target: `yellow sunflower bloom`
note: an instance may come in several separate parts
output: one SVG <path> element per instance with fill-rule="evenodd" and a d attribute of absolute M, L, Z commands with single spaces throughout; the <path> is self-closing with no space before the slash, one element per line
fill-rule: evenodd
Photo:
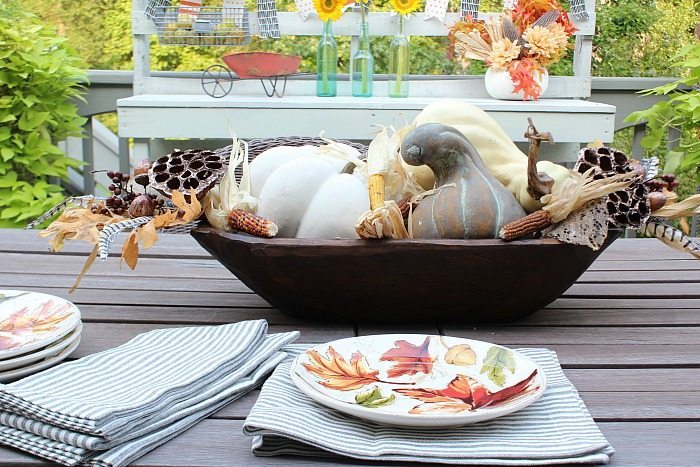
<path fill-rule="evenodd" d="M 412 13 L 420 8 L 421 4 L 421 0 L 390 0 L 390 3 L 393 9 L 399 14 L 403 15 L 407 15 Z"/>
<path fill-rule="evenodd" d="M 347 2 L 340 0 L 313 0 L 314 7 L 319 17 L 323 21 L 335 21 L 339 20 L 343 13 L 343 9 Z"/>

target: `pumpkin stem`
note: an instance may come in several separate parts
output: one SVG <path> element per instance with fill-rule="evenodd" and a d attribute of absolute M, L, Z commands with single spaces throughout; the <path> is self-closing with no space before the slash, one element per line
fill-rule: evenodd
<path fill-rule="evenodd" d="M 552 135 L 548 132 L 540 133 L 535 127 L 532 119 L 528 117 L 528 127 L 524 136 L 530 140 L 528 155 L 528 183 L 527 192 L 533 199 L 538 200 L 544 196 L 551 193 L 551 189 L 555 181 L 544 172 L 537 172 L 537 162 L 540 145 L 542 141 L 546 141 L 552 143 L 554 142 Z"/>

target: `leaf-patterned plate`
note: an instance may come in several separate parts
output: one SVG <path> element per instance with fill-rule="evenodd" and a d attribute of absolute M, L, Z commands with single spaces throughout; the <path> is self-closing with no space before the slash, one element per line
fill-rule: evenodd
<path fill-rule="evenodd" d="M 60 339 L 74 329 L 80 319 L 80 312 L 74 304 L 62 298 L 42 293 L 13 290 L 0 290 L 0 360 L 15 357 L 47 346 Z"/>
<path fill-rule="evenodd" d="M 459 426 L 491 419 L 512 413 L 534 403 L 546 389 L 546 378 L 541 368 L 529 358 L 511 349 L 486 342 L 445 336 L 395 334 L 347 338 L 317 346 L 298 356 L 292 365 L 291 374 L 293 382 L 304 393 L 319 403 L 344 413 L 383 424 L 419 427 L 438 427 Z"/>
<path fill-rule="evenodd" d="M 80 334 L 79 337 L 57 354 L 46 358 L 27 366 L 3 372 L 0 372 L 0 383 L 8 383 L 49 368 L 56 365 L 64 360 L 74 352 L 80 343 Z"/>
<path fill-rule="evenodd" d="M 4 372 L 16 369 L 23 368 L 56 355 L 60 353 L 80 338 L 83 326 L 79 321 L 74 328 L 65 336 L 45 347 L 16 357 L 0 360 L 0 376 Z"/>

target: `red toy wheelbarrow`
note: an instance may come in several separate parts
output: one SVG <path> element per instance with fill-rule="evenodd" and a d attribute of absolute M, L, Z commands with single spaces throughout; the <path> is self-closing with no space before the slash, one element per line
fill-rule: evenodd
<path fill-rule="evenodd" d="M 234 80 L 259 78 L 268 97 L 276 96 L 282 98 L 286 89 L 287 77 L 293 75 L 301 75 L 305 73 L 297 73 L 302 57 L 275 53 L 263 52 L 250 52 L 248 53 L 238 53 L 225 55 L 221 57 L 228 68 L 218 64 L 212 65 L 205 70 L 202 77 L 202 86 L 206 94 L 215 98 L 222 98 L 231 92 Z M 229 69 L 236 73 L 236 78 L 232 75 Z M 283 85 L 280 90 L 278 83 Z"/>

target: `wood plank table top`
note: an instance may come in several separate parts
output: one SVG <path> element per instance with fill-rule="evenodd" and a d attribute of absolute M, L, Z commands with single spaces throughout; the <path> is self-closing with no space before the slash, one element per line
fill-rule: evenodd
<path fill-rule="evenodd" d="M 268 319 L 271 332 L 301 330 L 300 342 L 320 343 L 344 337 L 389 332 L 436 333 L 480 339 L 512 347 L 547 347 L 556 351 L 568 377 L 574 383 L 605 436 L 617 451 L 609 466 L 700 466 L 700 261 L 674 251 L 653 239 L 618 239 L 561 298 L 524 320 L 499 326 L 408 325 L 380 326 L 365 323 L 329 324 L 306 322 L 283 314 L 261 299 L 205 252 L 189 235 L 161 235 L 157 245 L 141 255 L 136 270 L 120 269 L 116 256 L 93 266 L 76 293 L 67 294 L 89 251 L 88 245 L 69 243 L 60 254 L 49 254 L 45 241 L 33 231 L 0 230 L 0 289 L 20 289 L 40 291 L 68 298 L 80 307 L 85 324 L 82 340 L 72 359 L 119 346 L 138 334 L 155 328 L 201 324 L 219 324 L 258 318 Z M 135 462 L 135 466 L 225 466 L 368 465 L 364 462 L 289 457 L 257 458 L 250 453 L 251 439 L 242 434 L 242 423 L 258 395 L 255 391 Z M 40 466 L 51 465 L 15 450 L 0 448 L 0 466 Z"/>

